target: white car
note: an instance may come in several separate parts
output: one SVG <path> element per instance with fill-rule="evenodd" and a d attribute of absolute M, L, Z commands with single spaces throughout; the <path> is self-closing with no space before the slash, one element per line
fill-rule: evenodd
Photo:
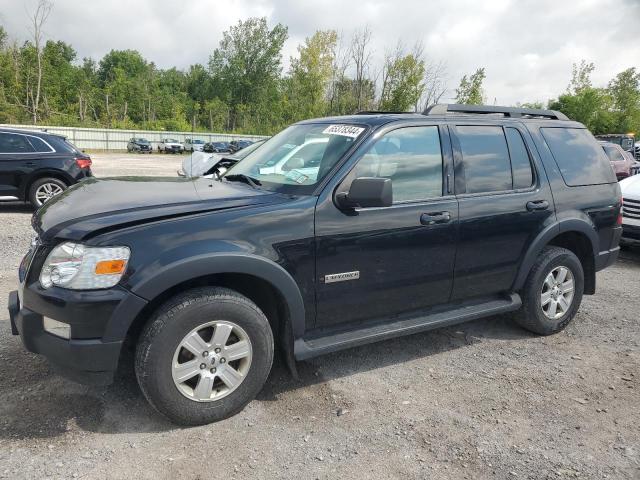
<path fill-rule="evenodd" d="M 623 200 L 622 216 L 623 228 L 622 238 L 623 242 L 640 242 L 640 175 L 634 175 L 620 181 Z"/>
<path fill-rule="evenodd" d="M 329 137 L 322 138 L 313 138 L 300 145 L 291 147 L 291 150 L 281 157 L 277 155 L 274 162 L 267 162 L 259 167 L 259 174 L 266 175 L 272 174 L 290 176 L 288 177 L 297 176 L 294 180 L 309 179 L 315 180 Z"/>
<path fill-rule="evenodd" d="M 163 138 L 158 145 L 158 151 L 166 153 L 182 153 L 184 150 L 184 145 L 177 140 L 170 138 Z"/>
<path fill-rule="evenodd" d="M 184 150 L 188 152 L 198 152 L 196 151 L 202 152 L 205 143 L 203 140 L 197 139 L 186 139 L 184 145 Z"/>

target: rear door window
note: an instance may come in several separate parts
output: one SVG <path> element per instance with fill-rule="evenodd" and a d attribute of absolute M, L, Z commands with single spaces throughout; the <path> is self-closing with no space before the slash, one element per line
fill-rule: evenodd
<path fill-rule="evenodd" d="M 498 126 L 456 126 L 456 135 L 459 142 L 462 155 L 466 188 L 466 193 L 479 193 L 512 190 L 512 178 L 508 147 L 502 127 Z"/>
<path fill-rule="evenodd" d="M 621 153 L 616 147 L 608 146 L 603 146 L 603 147 L 608 156 L 611 161 L 626 161 Z"/>
<path fill-rule="evenodd" d="M 616 177 L 602 148 L 588 130 L 583 128 L 544 127 L 540 130 L 552 154 L 565 182 L 569 186 L 578 186 L 609 183 L 616 183 Z"/>
<path fill-rule="evenodd" d="M 508 127 L 505 131 L 510 155 L 514 189 L 521 189 L 531 187 L 533 183 L 533 174 L 530 157 L 521 134 L 517 129 Z"/>
<path fill-rule="evenodd" d="M 0 154 L 23 153 L 31 153 L 35 151 L 25 136 L 20 134 L 0 133 Z"/>

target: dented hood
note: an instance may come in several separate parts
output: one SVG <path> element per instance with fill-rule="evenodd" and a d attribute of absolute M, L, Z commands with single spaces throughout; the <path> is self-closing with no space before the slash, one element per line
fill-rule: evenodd
<path fill-rule="evenodd" d="M 219 210 L 286 201 L 285 196 L 262 190 L 250 188 L 247 184 L 207 179 L 187 179 L 164 177 L 121 177 L 101 179 L 88 179 L 72 187 L 37 210 L 32 219 L 32 225 L 44 243 L 55 237 L 73 240 L 80 240 L 109 230 L 140 224 L 159 219 L 177 217 Z"/>

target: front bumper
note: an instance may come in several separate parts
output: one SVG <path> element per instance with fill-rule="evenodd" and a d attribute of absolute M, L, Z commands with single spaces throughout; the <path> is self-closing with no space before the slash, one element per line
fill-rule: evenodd
<path fill-rule="evenodd" d="M 129 326 L 147 302 L 133 294 L 121 288 L 98 291 L 73 291 L 56 288 L 45 290 L 38 286 L 33 285 L 22 290 L 24 298 L 20 298 L 18 292 L 14 291 L 9 294 L 9 313 L 12 333 L 20 336 L 25 347 L 29 351 L 45 356 L 59 373 L 77 382 L 96 385 L 105 385 L 111 383 L 117 367 L 122 346 Z M 43 316 L 67 323 L 71 325 L 71 339 L 60 338 L 43 329 Z"/>
<path fill-rule="evenodd" d="M 640 225 L 636 225 L 628 223 L 625 223 L 623 218 L 623 227 L 622 240 L 635 242 L 640 240 Z"/>

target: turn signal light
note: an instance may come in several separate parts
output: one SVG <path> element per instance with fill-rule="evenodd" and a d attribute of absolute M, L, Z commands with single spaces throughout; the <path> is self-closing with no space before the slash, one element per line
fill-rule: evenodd
<path fill-rule="evenodd" d="M 108 260 L 100 261 L 96 264 L 95 269 L 95 274 L 100 275 L 108 275 L 119 274 L 123 273 L 126 265 L 126 261 L 121 259 L 119 260 Z"/>

